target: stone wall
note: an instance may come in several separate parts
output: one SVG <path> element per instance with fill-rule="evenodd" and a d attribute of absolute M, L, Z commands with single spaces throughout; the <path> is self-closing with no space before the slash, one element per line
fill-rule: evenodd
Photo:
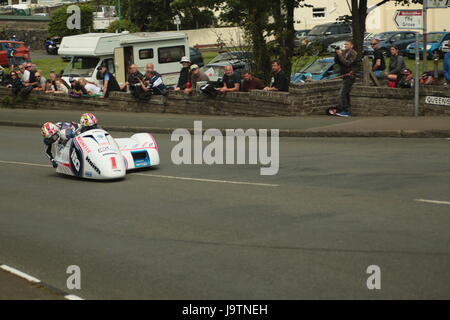
<path fill-rule="evenodd" d="M 177 92 L 171 91 L 167 97 L 155 96 L 148 102 L 137 102 L 130 94 L 119 92 L 112 92 L 109 99 L 93 98 L 74 98 L 64 95 L 45 94 L 40 92 L 34 92 L 28 97 L 20 101 L 14 101 L 10 96 L 9 89 L 0 88 L 0 106 L 7 107 L 58 109 L 64 109 L 88 111 L 105 110 L 114 111 L 192 114 L 234 116 L 292 116 L 325 115 L 326 109 L 337 104 L 339 91 L 341 84 L 341 80 L 332 80 L 291 86 L 290 93 L 257 91 L 228 93 L 214 98 L 209 98 L 196 93 L 190 96 Z M 356 84 L 352 91 L 352 114 L 356 116 L 414 116 L 414 89 L 395 89 L 383 87 L 369 87 Z M 427 87 L 421 89 L 420 107 L 419 111 L 420 115 L 450 115 L 450 107 L 425 104 L 425 96 L 434 96 L 450 98 L 450 89 L 445 87 Z"/>
<path fill-rule="evenodd" d="M 0 39 L 10 39 L 14 34 L 20 41 L 24 41 L 26 46 L 31 48 L 33 50 L 44 50 L 44 43 L 48 36 L 48 21 L 20 21 L 0 20 Z"/>

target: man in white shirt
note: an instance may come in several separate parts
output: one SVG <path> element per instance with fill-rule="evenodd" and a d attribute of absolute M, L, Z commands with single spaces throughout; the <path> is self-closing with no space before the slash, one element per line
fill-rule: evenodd
<path fill-rule="evenodd" d="M 89 82 L 84 78 L 80 78 L 79 81 L 80 85 L 83 86 L 88 93 L 90 95 L 94 95 L 101 94 L 101 89 L 94 84 L 90 82 Z"/>
<path fill-rule="evenodd" d="M 30 76 L 32 68 L 32 63 L 26 63 L 25 65 L 25 69 L 23 73 L 22 81 L 25 82 L 29 82 L 30 78 Z"/>

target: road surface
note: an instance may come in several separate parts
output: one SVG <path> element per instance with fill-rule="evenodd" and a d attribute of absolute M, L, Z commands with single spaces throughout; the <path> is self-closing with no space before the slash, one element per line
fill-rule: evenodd
<path fill-rule="evenodd" d="M 169 135 L 156 135 L 161 155 L 161 168 L 129 175 L 120 182 L 97 182 L 80 180 L 55 174 L 44 154 L 39 128 L 0 127 L 0 262 L 32 275 L 54 287 L 86 299 L 330 299 L 450 298 L 450 139 L 317 138 L 281 138 L 280 143 L 280 170 L 276 176 L 260 176 L 258 165 L 173 165 L 170 158 L 172 143 Z M 81 290 L 68 290 L 66 267 L 77 264 L 81 270 Z M 381 274 L 381 290 L 369 290 L 366 283 L 369 276 L 366 271 L 370 265 L 380 266 Z M 114 137 L 125 137 L 126 133 L 112 132 Z"/>

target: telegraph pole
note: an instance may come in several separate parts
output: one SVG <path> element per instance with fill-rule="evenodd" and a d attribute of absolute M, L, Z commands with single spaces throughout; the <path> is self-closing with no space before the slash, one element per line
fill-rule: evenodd
<path fill-rule="evenodd" d="M 423 0 L 423 62 L 422 73 L 426 72 L 427 66 L 427 53 L 428 55 L 427 48 L 427 14 L 428 4 L 428 0 Z"/>
<path fill-rule="evenodd" d="M 116 0 L 118 1 L 118 31 L 120 34 L 121 30 L 121 5 L 120 0 Z"/>

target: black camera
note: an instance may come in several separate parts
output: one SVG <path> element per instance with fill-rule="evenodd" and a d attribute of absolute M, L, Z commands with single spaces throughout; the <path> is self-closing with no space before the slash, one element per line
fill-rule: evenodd
<path fill-rule="evenodd" d="M 330 45 L 330 47 L 336 51 L 336 50 L 340 50 L 340 47 L 335 45 Z"/>

